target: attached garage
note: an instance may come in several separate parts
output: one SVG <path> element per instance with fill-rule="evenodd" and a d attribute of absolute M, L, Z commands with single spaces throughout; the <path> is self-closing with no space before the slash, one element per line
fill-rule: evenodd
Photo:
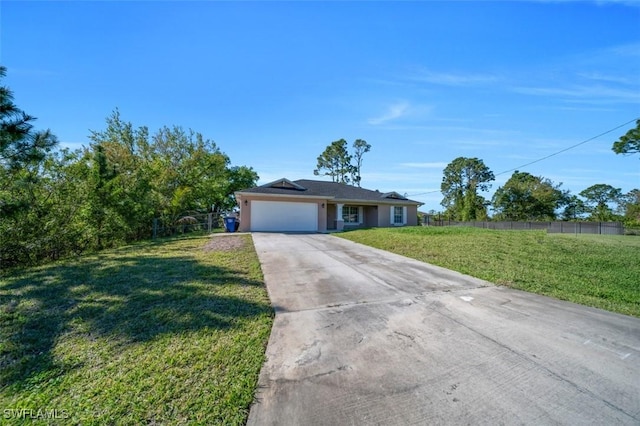
<path fill-rule="evenodd" d="M 268 201 L 251 200 L 250 221 L 250 231 L 275 232 L 318 232 L 318 204 L 310 202 Z"/>

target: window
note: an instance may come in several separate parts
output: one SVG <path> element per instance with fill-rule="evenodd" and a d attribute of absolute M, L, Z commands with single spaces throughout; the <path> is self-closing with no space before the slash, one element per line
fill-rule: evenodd
<path fill-rule="evenodd" d="M 406 224 L 406 220 L 405 218 L 406 212 L 405 207 L 401 206 L 394 206 L 392 207 L 391 208 L 391 224 L 394 225 L 402 225 Z"/>
<path fill-rule="evenodd" d="M 359 224 L 360 222 L 359 212 L 359 208 L 355 206 L 343 206 L 342 213 L 343 211 L 343 220 L 345 224 Z"/>
<path fill-rule="evenodd" d="M 403 208 L 398 206 L 395 206 L 394 209 L 394 216 L 393 220 L 394 224 L 402 224 L 403 222 Z"/>

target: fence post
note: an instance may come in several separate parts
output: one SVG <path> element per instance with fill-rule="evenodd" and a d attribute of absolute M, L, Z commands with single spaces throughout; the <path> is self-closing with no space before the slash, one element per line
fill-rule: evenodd
<path fill-rule="evenodd" d="M 155 218 L 153 220 L 153 240 L 155 240 L 157 238 L 157 234 L 158 220 L 159 219 Z"/>
<path fill-rule="evenodd" d="M 213 213 L 208 213 L 208 232 L 211 233 L 212 229 L 212 217 Z"/>

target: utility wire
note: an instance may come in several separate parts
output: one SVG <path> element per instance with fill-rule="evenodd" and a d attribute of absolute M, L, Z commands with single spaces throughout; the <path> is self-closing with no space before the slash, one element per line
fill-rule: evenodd
<path fill-rule="evenodd" d="M 595 136 L 592 137 L 581 142 L 551 154 L 522 165 L 503 171 L 494 175 L 495 176 L 499 176 L 508 173 L 512 171 L 518 170 L 528 166 L 542 161 L 560 154 L 570 150 L 594 140 L 630 124 L 637 120 L 640 120 L 640 117 L 638 117 Z M 415 196 L 424 195 L 441 192 L 440 190 L 436 190 L 432 191 L 408 195 L 412 197 Z"/>
<path fill-rule="evenodd" d="M 593 137 L 574 145 L 533 161 L 511 169 L 495 174 L 497 176 L 534 164 L 575 148 L 603 136 L 627 125 L 639 119 L 640 118 L 635 118 L 627 122 Z"/>

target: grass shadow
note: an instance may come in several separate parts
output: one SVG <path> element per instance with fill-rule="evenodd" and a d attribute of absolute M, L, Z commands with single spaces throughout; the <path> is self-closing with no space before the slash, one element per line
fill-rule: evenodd
<path fill-rule="evenodd" d="M 59 339 L 77 335 L 87 339 L 106 338 L 119 344 L 150 341 L 165 335 L 187 333 L 204 329 L 223 330 L 237 327 L 257 316 L 273 314 L 268 299 L 259 297 L 260 293 L 249 289 L 265 285 L 255 275 L 234 266 L 233 259 L 237 254 L 228 253 L 218 261 L 208 262 L 204 256 L 218 256 L 214 253 L 202 254 L 197 240 L 186 247 L 170 241 L 131 247 L 60 264 L 18 271 L 12 276 L 0 278 L 0 330 L 2 334 L 0 345 L 0 390 L 10 387 L 18 389 L 56 377 L 78 366 L 59 364 L 53 352 Z"/>

